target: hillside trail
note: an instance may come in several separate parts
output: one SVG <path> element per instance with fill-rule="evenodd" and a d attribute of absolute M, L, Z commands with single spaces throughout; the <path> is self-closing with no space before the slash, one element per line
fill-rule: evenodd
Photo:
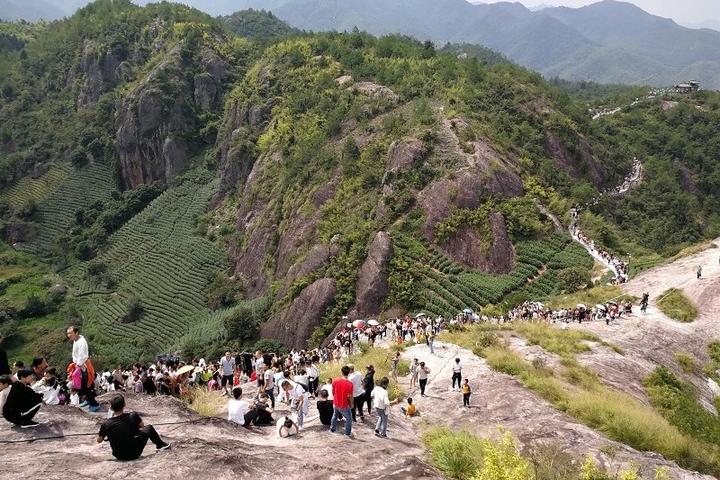
<path fill-rule="evenodd" d="M 415 357 L 426 363 L 430 371 L 425 397 L 420 397 L 418 388 L 409 388 L 409 378 L 400 378 L 400 384 L 417 405 L 420 415 L 412 419 L 420 430 L 433 425 L 450 427 L 455 430 L 465 430 L 484 438 L 497 438 L 503 430 L 511 432 L 524 447 L 538 444 L 550 444 L 578 456 L 591 455 L 600 465 L 613 471 L 619 466 L 639 465 L 643 478 L 653 478 L 656 468 L 664 466 L 670 468 L 672 476 L 678 480 L 709 479 L 713 477 L 687 471 L 651 452 L 641 452 L 609 439 L 602 434 L 580 423 L 571 417 L 555 409 L 552 405 L 521 385 L 515 378 L 491 369 L 485 360 L 456 345 L 442 342 L 435 342 L 435 353 L 431 354 L 426 345 L 416 345 L 409 348 L 402 354 L 405 359 L 411 362 Z M 462 407 L 462 393 L 450 390 L 454 358 L 460 358 L 463 366 L 463 378 L 467 377 L 472 390 L 470 410 Z M 602 451 L 608 451 L 608 447 L 617 451 L 613 460 Z M 390 423 L 391 431 L 397 420 L 391 417 Z"/>
<path fill-rule="evenodd" d="M 720 238 L 709 244 L 705 250 L 646 271 L 638 275 L 622 286 L 624 293 L 638 297 L 645 293 L 650 294 L 650 305 L 645 315 L 636 309 L 632 315 L 623 317 L 618 321 L 608 326 L 603 322 L 592 322 L 579 325 L 573 323 L 572 327 L 591 331 L 605 341 L 618 346 L 624 351 L 622 355 L 610 349 L 596 349 L 580 357 L 581 362 L 590 367 L 607 383 L 631 394 L 643 402 L 648 403 L 641 381 L 659 365 L 667 366 L 687 380 L 693 383 L 698 390 L 700 402 L 710 411 L 714 412 L 713 399 L 718 393 L 717 389 L 702 372 L 702 367 L 708 361 L 707 344 L 720 338 L 720 258 Z M 662 313 L 657 306 L 657 302 L 669 288 L 678 288 L 698 307 L 699 314 L 694 322 L 684 323 L 673 320 Z M 678 367 L 676 357 L 678 353 L 689 354 L 696 359 L 696 366 L 691 375 L 684 374 Z M 700 264 L 703 268 L 703 278 L 696 279 L 696 268 Z"/>

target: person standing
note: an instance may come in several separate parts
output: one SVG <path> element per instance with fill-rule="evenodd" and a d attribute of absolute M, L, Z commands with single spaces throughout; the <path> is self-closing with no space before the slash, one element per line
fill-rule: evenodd
<path fill-rule="evenodd" d="M 230 395 L 233 384 L 233 375 L 235 367 L 235 359 L 231 356 L 231 352 L 227 351 L 220 361 L 222 379 L 221 380 L 221 386 L 223 390 L 223 395 Z"/>
<path fill-rule="evenodd" d="M 430 373 L 430 369 L 426 367 L 425 362 L 420 362 L 418 370 L 419 385 L 421 393 L 421 397 L 425 397 L 425 391 L 428 380 L 428 374 Z"/>
<path fill-rule="evenodd" d="M 353 421 L 357 421 L 357 412 L 359 411 L 361 421 L 364 421 L 363 403 L 364 405 L 364 393 L 362 375 L 360 372 L 356 371 L 354 365 L 349 364 L 350 372 L 348 379 L 353 385 L 353 400 L 352 413 Z"/>
<path fill-rule="evenodd" d="M 417 358 L 414 358 L 412 364 L 411 362 L 410 371 L 411 375 L 410 382 L 410 388 L 417 386 L 418 382 L 418 376 L 419 362 Z"/>
<path fill-rule="evenodd" d="M 468 379 L 466 378 L 462 386 L 463 400 L 463 407 L 468 408 L 470 408 L 470 404 L 469 402 L 471 394 L 471 388 L 470 388 Z"/>
<path fill-rule="evenodd" d="M 141 456 L 148 440 L 155 444 L 158 451 L 168 450 L 171 445 L 163 441 L 152 425 L 145 426 L 140 416 L 135 413 L 124 413 L 125 401 L 123 395 L 117 395 L 110 400 L 110 407 L 114 415 L 105 421 L 100 428 L 97 439 L 97 443 L 103 443 L 106 438 L 110 442 L 113 456 L 121 461 L 134 460 Z"/>
<path fill-rule="evenodd" d="M 332 383 L 333 403 L 334 410 L 329 431 L 336 432 L 338 422 L 341 417 L 345 419 L 344 434 L 349 437 L 352 437 L 352 417 L 351 408 L 353 404 L 353 384 L 347 379 L 351 369 L 346 365 L 341 368 L 342 377 L 334 379 Z"/>
<path fill-rule="evenodd" d="M 79 333 L 79 329 L 75 326 L 69 326 L 66 331 L 67 337 L 73 342 L 72 357 L 75 369 L 80 369 L 81 373 L 80 375 L 81 379 L 79 392 L 79 396 L 85 398 L 85 401 L 79 405 L 84 407 L 83 403 L 88 406 L 91 412 L 95 412 L 100 408 L 95 398 L 95 372 L 90 357 L 88 344 L 84 336 Z"/>
<path fill-rule="evenodd" d="M 368 415 L 372 414 L 372 392 L 375 386 L 374 376 L 375 370 L 372 365 L 368 365 L 366 374 L 363 380 L 363 387 L 364 391 L 363 400 L 361 403 L 360 408 L 361 415 L 364 405 L 364 403 L 367 402 Z"/>
<path fill-rule="evenodd" d="M 7 354 L 2 345 L 4 341 L 4 336 L 0 334 L 0 375 L 10 375 L 11 373 Z"/>
<path fill-rule="evenodd" d="M 462 377 L 462 365 L 459 358 L 455 358 L 455 363 L 452 368 L 452 390 L 455 391 L 461 389 Z M 457 381 L 457 387 L 455 386 Z"/>
<path fill-rule="evenodd" d="M 275 407 L 275 396 L 274 392 L 275 388 L 275 368 L 267 368 L 264 373 L 264 380 L 263 387 L 265 392 L 271 400 L 271 407 L 274 411 Z"/>
<path fill-rule="evenodd" d="M 389 396 L 387 390 L 389 384 L 389 380 L 387 377 L 383 377 L 378 383 L 378 385 L 372 390 L 371 394 L 373 406 L 378 417 L 375 429 L 375 434 L 380 437 L 387 438 L 388 414 L 390 403 Z"/>
<path fill-rule="evenodd" d="M 700 279 L 702 276 L 702 266 L 698 266 L 696 271 L 697 279 Z"/>
<path fill-rule="evenodd" d="M 400 352 L 396 352 L 395 356 L 392 358 L 391 363 L 391 374 L 393 379 L 397 381 L 397 375 L 400 359 Z"/>

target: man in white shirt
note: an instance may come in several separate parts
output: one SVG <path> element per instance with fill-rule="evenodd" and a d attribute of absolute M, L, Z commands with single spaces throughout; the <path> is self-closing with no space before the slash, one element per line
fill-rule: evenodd
<path fill-rule="evenodd" d="M 242 387 L 235 387 L 232 391 L 232 397 L 228 402 L 228 420 L 249 429 L 251 428 L 249 416 L 250 405 L 245 401 L 241 399 L 242 395 Z"/>
<path fill-rule="evenodd" d="M 348 376 L 348 380 L 353 384 L 353 394 L 354 400 L 352 408 L 352 413 L 353 421 L 357 421 L 356 411 L 359 411 L 360 415 L 360 420 L 363 421 L 364 417 L 362 405 L 364 404 L 364 394 L 362 374 L 354 369 L 354 365 L 350 364 L 348 366 L 352 372 Z"/>
<path fill-rule="evenodd" d="M 373 405 L 378 416 L 378 420 L 375 429 L 375 435 L 386 438 L 388 420 L 388 416 L 390 405 L 390 401 L 387 389 L 389 384 L 389 380 L 387 377 L 383 377 L 378 383 L 378 384 L 373 390 L 371 394 Z"/>
<path fill-rule="evenodd" d="M 228 350 L 220 360 L 221 372 L 222 376 L 221 385 L 223 389 L 223 394 L 229 395 L 231 389 L 233 385 L 233 375 L 235 367 L 235 359 L 231 355 L 231 354 Z"/>
<path fill-rule="evenodd" d="M 456 358 L 452 369 L 453 373 L 452 378 L 452 390 L 460 390 L 462 382 L 462 366 L 460 358 Z M 457 381 L 457 388 L 455 385 Z"/>
<path fill-rule="evenodd" d="M 89 352 L 88 344 L 84 336 L 80 335 L 77 327 L 73 326 L 69 326 L 66 331 L 67 337 L 73 342 L 72 355 L 73 362 L 77 368 L 80 368 L 82 372 L 82 385 L 78 395 L 85 398 L 85 405 L 81 403 L 80 406 L 84 406 L 87 405 L 92 413 L 97 411 L 99 406 L 95 399 L 95 391 L 94 386 L 95 378 L 88 379 L 89 371 L 88 367 L 91 366 Z M 94 369 L 91 369 L 94 377 Z"/>
<path fill-rule="evenodd" d="M 275 397 L 274 393 L 275 387 L 275 373 L 274 369 L 269 368 L 264 371 L 264 380 L 263 387 L 265 392 L 271 400 L 271 406 L 273 410 L 275 407 Z"/>

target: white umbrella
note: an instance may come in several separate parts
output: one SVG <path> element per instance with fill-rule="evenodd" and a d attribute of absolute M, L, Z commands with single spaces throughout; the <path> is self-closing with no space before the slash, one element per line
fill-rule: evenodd
<path fill-rule="evenodd" d="M 379 322 L 376 320 L 372 319 L 368 321 L 368 325 L 372 326 L 376 326 L 379 325 Z"/>
<path fill-rule="evenodd" d="M 424 317 L 427 315 L 424 313 L 420 313 L 418 314 L 417 314 L 415 318 L 419 318 Z"/>
<path fill-rule="evenodd" d="M 471 314 L 474 312 L 471 309 L 467 308 L 466 307 L 463 311 L 463 313 L 467 314 Z"/>
<path fill-rule="evenodd" d="M 582 304 L 577 304 L 576 308 L 581 309 L 587 309 L 586 305 Z"/>
<path fill-rule="evenodd" d="M 607 306 L 606 308 L 605 305 L 599 304 L 597 304 L 595 308 L 600 310 L 604 310 L 603 311 L 607 310 Z"/>

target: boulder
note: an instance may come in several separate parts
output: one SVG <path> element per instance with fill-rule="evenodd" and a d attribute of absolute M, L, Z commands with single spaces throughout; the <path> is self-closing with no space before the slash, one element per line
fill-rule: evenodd
<path fill-rule="evenodd" d="M 178 137 L 172 136 L 166 138 L 163 147 L 162 153 L 165 164 L 165 179 L 169 181 L 175 177 L 186 168 L 187 161 L 187 150 L 184 139 Z"/>
<path fill-rule="evenodd" d="M 393 248 L 392 241 L 387 232 L 377 232 L 369 250 L 366 258 L 360 269 L 356 286 L 356 298 L 355 305 L 349 316 L 355 318 L 379 315 L 382 304 L 389 291 L 388 276 L 388 267 L 393 254 Z"/>
<path fill-rule="evenodd" d="M 391 144 L 388 151 L 387 170 L 389 172 L 397 173 L 409 170 L 415 165 L 417 161 L 422 159 L 426 153 L 426 149 L 421 140 L 415 139 L 406 141 L 396 141 Z"/>
<path fill-rule="evenodd" d="M 394 102 L 398 101 L 399 97 L 393 90 L 386 86 L 380 85 L 370 82 L 358 82 L 348 88 L 349 90 L 367 95 L 367 96 L 384 99 Z"/>
<path fill-rule="evenodd" d="M 306 342 L 311 336 L 314 330 L 320 323 L 328 308 L 333 304 L 337 292 L 335 280 L 328 278 L 321 278 L 305 288 L 290 306 L 274 315 L 261 326 L 261 337 L 275 339 L 292 348 L 303 348 L 307 346 Z"/>

